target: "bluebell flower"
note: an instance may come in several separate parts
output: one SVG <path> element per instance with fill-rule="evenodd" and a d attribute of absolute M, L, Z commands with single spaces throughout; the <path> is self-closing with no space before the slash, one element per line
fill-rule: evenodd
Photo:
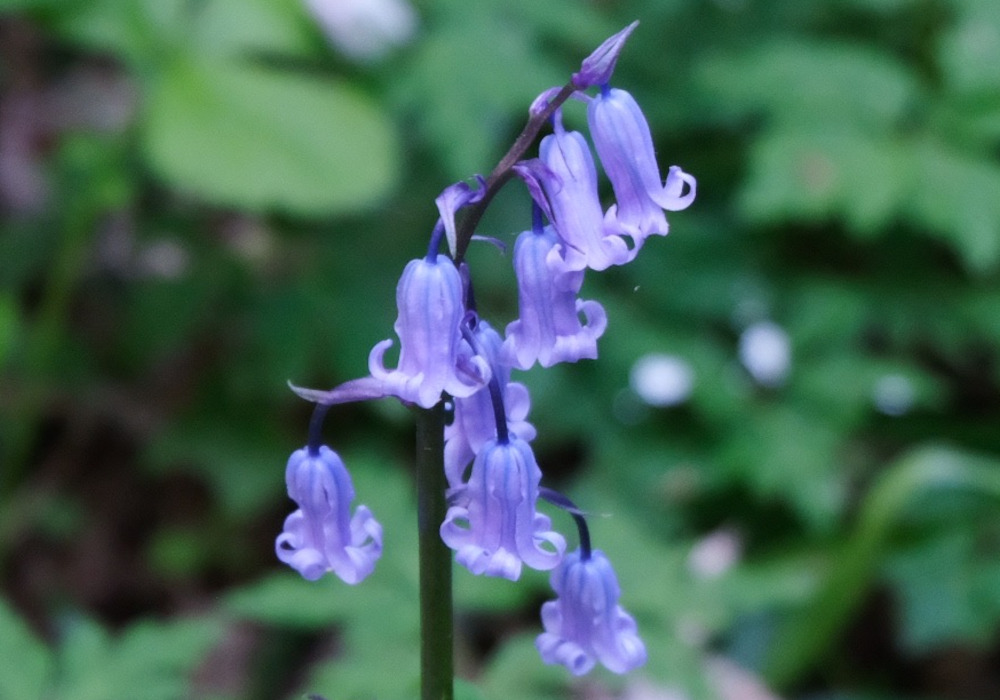
<path fill-rule="evenodd" d="M 304 447 L 292 453 L 286 468 L 287 493 L 300 507 L 285 519 L 283 533 L 276 539 L 276 552 L 279 559 L 298 571 L 306 580 L 316 580 L 330 570 L 348 584 L 357 584 L 371 573 L 382 552 L 382 528 L 366 506 L 359 504 L 352 518 L 350 508 L 355 495 L 351 478 L 339 456 L 327 446 L 321 446 L 315 453 Z"/>
<path fill-rule="evenodd" d="M 369 358 L 369 371 L 384 395 L 391 395 L 424 408 L 429 408 L 437 404 L 443 391 L 455 397 L 467 397 L 482 388 L 489 379 L 489 365 L 481 358 L 476 356 L 462 338 L 460 325 L 465 314 L 462 283 L 459 272 L 450 259 L 440 254 L 434 259 L 424 258 L 411 261 L 406 267 L 397 286 L 398 317 L 394 328 L 400 340 L 398 369 L 389 370 L 384 367 L 383 354 L 393 344 L 391 339 L 375 344 Z"/>
<path fill-rule="evenodd" d="M 589 128 L 596 150 L 611 183 L 618 203 L 609 213 L 614 219 L 621 233 L 630 235 L 638 245 L 651 234 L 664 235 L 668 233 L 668 225 L 663 210 L 674 211 L 685 209 L 695 199 L 696 179 L 676 166 L 671 166 L 665 183 L 661 182 L 659 169 L 648 123 L 639 106 L 627 91 L 605 87 L 589 102 L 587 112 Z"/>
<path fill-rule="evenodd" d="M 573 85 L 580 90 L 596 85 L 604 85 L 609 82 L 617 61 L 626 41 L 639 22 L 635 21 L 628 26 L 606 40 L 582 62 L 580 71 L 573 74 L 572 79 Z"/>
<path fill-rule="evenodd" d="M 440 530 L 443 541 L 456 552 L 456 559 L 473 573 L 518 580 L 523 564 L 538 570 L 550 570 L 559 564 L 565 548 L 565 538 L 551 530 L 551 519 L 536 510 L 541 473 L 528 443 L 511 434 L 507 442 L 492 440 L 481 449 L 475 459 L 461 503 L 450 507 Z"/>
<path fill-rule="evenodd" d="M 580 132 L 564 130 L 560 111 L 554 115 L 554 133 L 545 137 L 540 144 L 540 160 L 548 168 L 549 176 L 539 178 L 551 210 L 550 214 L 556 233 L 565 245 L 563 251 L 564 265 L 567 270 L 581 270 L 587 267 L 600 271 L 614 265 L 620 265 L 633 260 L 639 249 L 637 245 L 630 249 L 615 227 L 606 226 L 604 213 L 599 199 L 596 167 L 587 141 Z"/>
<path fill-rule="evenodd" d="M 544 632 L 537 637 L 536 646 L 544 663 L 565 665 L 573 675 L 585 675 L 598 661 L 614 673 L 625 673 L 644 664 L 647 658 L 646 647 L 638 635 L 635 620 L 619 605 L 620 589 L 611 564 L 601 550 L 595 550 L 585 559 L 578 550 L 567 555 L 559 567 L 550 575 L 550 582 L 557 595 L 557 600 L 544 603 L 541 612 Z"/>
<path fill-rule="evenodd" d="M 454 397 L 468 397 L 484 387 L 490 378 L 489 363 L 475 354 L 461 336 L 461 324 L 465 314 L 461 275 L 451 260 L 443 254 L 409 261 L 397 285 L 397 318 L 394 328 L 401 342 L 397 369 L 387 369 L 382 358 L 393 342 L 391 338 L 380 342 L 371 349 L 368 362 L 370 375 L 345 382 L 327 391 L 290 385 L 291 389 L 304 399 L 324 405 L 329 405 L 375 399 L 392 396 L 424 408 L 435 406 L 445 391 Z"/>
<path fill-rule="evenodd" d="M 497 437 L 497 425 L 493 402 L 488 387 L 484 388 L 468 397 L 454 399 L 454 419 L 445 429 L 444 467 L 452 492 L 462 488 L 465 470 L 485 444 Z M 510 366 L 499 360 L 502 341 L 498 333 L 485 321 L 479 320 L 473 330 L 480 348 L 500 386 L 509 431 L 523 440 L 530 442 L 536 436 L 536 429 L 526 420 L 530 407 L 530 398 L 527 388 L 523 384 L 510 381 Z"/>
<path fill-rule="evenodd" d="M 476 189 L 465 182 L 455 183 L 445 188 L 435 200 L 448 243 L 450 252 L 455 255 L 457 246 L 457 234 L 455 218 L 457 211 L 463 207 L 480 201 L 487 191 L 485 179 L 481 176 L 476 176 L 477 184 Z"/>
<path fill-rule="evenodd" d="M 519 318 L 507 326 L 505 343 L 501 355 L 501 360 L 521 370 L 529 369 L 536 361 L 545 368 L 560 362 L 574 362 L 580 359 L 593 359 L 597 357 L 597 341 L 606 328 L 606 313 L 598 302 L 576 298 L 583 282 L 583 271 L 565 271 L 565 262 L 560 256 L 560 241 L 551 227 L 522 232 L 515 243 L 514 262 L 519 294 Z M 580 313 L 586 318 L 586 325 L 581 323 Z"/>

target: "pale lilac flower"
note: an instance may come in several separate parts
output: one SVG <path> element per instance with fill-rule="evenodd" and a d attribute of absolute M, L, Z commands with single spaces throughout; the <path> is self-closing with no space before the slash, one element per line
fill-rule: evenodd
<path fill-rule="evenodd" d="M 659 353 L 650 353 L 639 358 L 634 364 L 630 372 L 630 384 L 633 391 L 646 403 L 652 406 L 667 407 L 679 405 L 688 399 L 693 389 L 695 377 L 692 367 L 686 360 L 677 356 Z"/>
<path fill-rule="evenodd" d="M 444 466 L 451 490 L 460 489 L 463 485 L 463 473 L 486 443 L 497 438 L 497 421 L 489 387 L 484 387 L 470 397 L 454 399 L 454 418 L 445 430 Z M 477 338 L 478 345 L 498 382 L 501 390 L 501 398 L 505 408 L 508 431 L 523 440 L 530 442 L 536 436 L 536 429 L 526 420 L 530 407 L 530 398 L 527 388 L 523 384 L 510 381 L 510 367 L 499 360 L 502 341 L 499 335 L 487 322 L 479 320 L 473 332 Z"/>
<path fill-rule="evenodd" d="M 674 211 L 685 209 L 695 198 L 696 180 L 677 166 L 671 166 L 665 183 L 661 183 L 659 169 L 648 123 L 639 106 L 627 91 L 605 88 L 589 102 L 587 114 L 590 131 L 596 150 L 616 195 L 617 205 L 608 215 L 613 216 L 621 233 L 631 235 L 638 245 L 647 237 L 654 234 L 664 235 L 668 233 L 668 225 L 663 210 Z M 688 191 L 684 193 L 686 183 Z"/>
<path fill-rule="evenodd" d="M 902 374 L 892 373 L 880 377 L 873 388 L 872 399 L 877 409 L 884 414 L 895 417 L 902 416 L 911 410 L 915 402 L 916 394 L 912 381 Z"/>
<path fill-rule="evenodd" d="M 455 397 L 468 397 L 486 385 L 490 377 L 489 363 L 475 354 L 461 336 L 461 324 L 465 313 L 461 275 L 449 258 L 440 254 L 432 258 L 414 259 L 407 264 L 397 286 L 398 315 L 394 328 L 400 339 L 400 351 L 397 369 L 385 369 L 383 356 L 394 341 L 389 339 L 376 343 L 369 355 L 369 376 L 350 380 L 329 390 L 319 390 L 290 385 L 291 389 L 304 399 L 325 405 L 330 405 L 395 396 L 403 401 L 427 408 L 435 406 L 444 391 Z"/>
<path fill-rule="evenodd" d="M 551 520 L 536 510 L 541 473 L 528 443 L 511 434 L 507 442 L 489 441 L 479 452 L 473 464 L 468 484 L 461 504 L 450 506 L 440 530 L 442 540 L 456 552 L 456 560 L 477 575 L 483 574 L 515 580 L 519 578 L 523 563 L 537 570 L 548 570 L 558 566 L 565 548 L 565 539 L 551 529 Z"/>
<path fill-rule="evenodd" d="M 761 321 L 749 326 L 741 335 L 739 341 L 739 356 L 742 363 L 753 378 L 760 384 L 766 387 L 777 387 L 783 383 L 790 369 L 791 363 L 791 343 L 787 333 L 778 325 L 770 321 Z"/>
<path fill-rule="evenodd" d="M 639 244 L 630 249 L 623 238 L 617 234 L 617 229 L 606 227 L 605 217 L 599 198 L 596 168 L 587 141 L 581 133 L 574 131 L 567 132 L 562 126 L 561 113 L 557 112 L 554 119 L 554 133 L 545 137 L 540 144 L 540 160 L 548 168 L 549 176 L 540 178 L 551 210 L 551 216 L 556 233 L 564 244 L 563 256 L 566 270 L 581 270 L 587 267 L 600 271 L 614 265 L 620 265 L 633 260 L 639 249 Z"/>
<path fill-rule="evenodd" d="M 355 60 L 372 61 L 381 57 L 395 46 L 404 44 L 414 35 L 417 24 L 417 16 L 411 5 L 405 0 L 306 0 L 305 4 L 330 40 L 342 53 Z"/>
<path fill-rule="evenodd" d="M 564 272 L 564 262 L 559 255 L 559 240 L 550 227 L 521 233 L 515 244 L 514 261 L 519 293 L 519 318 L 507 326 L 501 360 L 523 370 L 529 369 L 536 361 L 545 368 L 560 362 L 574 362 L 580 359 L 593 359 L 597 357 L 597 341 L 605 330 L 607 321 L 604 309 L 598 302 L 581 300 L 576 297 L 583 283 L 583 271 Z M 586 318 L 586 324 L 581 324 L 580 313 Z"/>
<path fill-rule="evenodd" d="M 689 552 L 687 559 L 687 567 L 695 578 L 706 580 L 716 579 L 732 569 L 742 558 L 744 546 L 743 539 L 739 533 L 731 529 L 720 528 L 696 542 Z"/>
<path fill-rule="evenodd" d="M 382 552 L 382 528 L 366 506 L 359 504 L 352 518 L 349 511 L 355 495 L 351 479 L 340 457 L 327 446 L 322 446 L 314 453 L 306 448 L 295 451 L 287 462 L 286 475 L 288 494 L 300 507 L 285 520 L 283 532 L 276 540 L 276 552 L 279 559 L 298 571 L 304 578 L 314 581 L 330 570 L 348 584 L 357 584 L 371 573 Z"/>
<path fill-rule="evenodd" d="M 489 380 L 489 367 L 483 359 L 475 356 L 461 337 L 461 323 L 465 313 L 461 278 L 457 269 L 448 257 L 440 255 L 433 259 L 427 258 L 412 260 L 406 267 L 397 286 L 398 317 L 394 328 L 400 340 L 398 369 L 388 370 L 383 365 L 383 355 L 392 343 L 391 339 L 375 344 L 369 358 L 369 370 L 384 395 L 391 395 L 427 409 L 437 404 L 443 391 L 455 397 L 471 396 Z"/>
<path fill-rule="evenodd" d="M 575 676 L 586 674 L 598 661 L 613 672 L 622 674 L 643 665 L 647 658 L 646 647 L 638 635 L 635 620 L 618 604 L 620 589 L 611 564 L 601 550 L 595 550 L 585 559 L 578 550 L 567 555 L 559 567 L 551 573 L 550 581 L 558 600 L 546 602 L 540 611 L 545 631 L 536 638 L 536 646 L 544 662 L 550 664 L 562 664 Z"/>
<path fill-rule="evenodd" d="M 635 21 L 628 26 L 606 40 L 582 62 L 580 71 L 572 75 L 572 82 L 575 87 L 582 90 L 595 85 L 605 85 L 609 82 L 617 61 L 626 41 L 639 22 Z"/>

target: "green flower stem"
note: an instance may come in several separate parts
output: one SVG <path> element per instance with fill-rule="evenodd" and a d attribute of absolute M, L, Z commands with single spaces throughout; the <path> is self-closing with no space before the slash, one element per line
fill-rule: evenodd
<path fill-rule="evenodd" d="M 416 427 L 416 460 L 421 638 L 421 700 L 453 700 L 453 642 L 452 563 L 451 552 L 441 539 L 439 529 L 446 515 L 447 505 L 445 495 L 447 484 L 443 465 L 444 443 L 444 413 L 443 402 L 433 408 L 417 410 Z"/>
<path fill-rule="evenodd" d="M 417 472 L 421 631 L 421 700 L 454 700 L 453 643 L 452 562 L 451 553 L 440 538 L 439 528 L 446 515 L 447 507 L 445 496 L 447 484 L 443 466 L 444 405 L 439 403 L 435 408 L 417 411 Z M 486 180 L 486 191 L 481 201 L 471 207 L 458 226 L 455 263 L 461 263 L 475 228 L 493 197 L 512 176 L 512 168 L 524 155 L 551 116 L 576 90 L 571 83 L 556 93 L 543 111 L 532 116 L 510 149 Z"/>

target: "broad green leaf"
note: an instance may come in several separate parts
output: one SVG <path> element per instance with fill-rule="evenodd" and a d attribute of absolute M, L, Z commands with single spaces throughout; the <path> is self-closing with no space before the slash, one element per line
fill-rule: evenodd
<path fill-rule="evenodd" d="M 978 552 L 973 532 L 964 528 L 935 538 L 892 556 L 886 566 L 888 575 L 894 584 L 900 598 L 902 639 L 909 650 L 919 653 L 954 644 L 973 643 L 984 645 L 991 640 L 1000 617 L 1000 564 L 995 560 L 996 552 Z"/>
<path fill-rule="evenodd" d="M 343 83 L 304 74 L 227 61 L 207 62 L 176 60 L 153 86 L 145 108 L 144 147 L 154 169 L 171 184 L 209 202 L 260 211 L 274 209 L 309 215 L 357 212 L 369 208 L 386 195 L 398 175 L 397 139 L 392 125 L 376 104 L 359 91 Z"/>
<path fill-rule="evenodd" d="M 202 475 L 218 497 L 225 512 L 235 516 L 246 516 L 282 494 L 284 489 L 283 470 L 287 455 L 276 454 L 276 438 L 212 419 L 196 418 L 186 424 L 179 421 L 158 436 L 149 449 L 148 457 L 152 470 L 161 471 L 179 466 Z"/>
<path fill-rule="evenodd" d="M 196 40 L 199 52 L 213 56 L 236 56 L 264 52 L 288 55 L 307 55 L 310 47 L 309 20 L 301 3 L 289 3 L 282 0 L 209 0 L 199 6 L 196 23 Z"/>
<path fill-rule="evenodd" d="M 1000 62 L 1000 15 L 993 0 L 955 0 L 957 16 L 953 25 L 944 33 L 938 53 L 946 81 L 951 89 L 961 93 L 987 95 L 1000 93 L 1000 76 L 995 68 Z"/>
<path fill-rule="evenodd" d="M 271 575 L 253 584 L 237 589 L 226 597 L 225 606 L 228 611 L 239 618 L 274 625 L 305 629 L 320 629 L 329 628 L 343 621 L 354 601 L 355 596 L 341 582 L 331 575 L 314 582 L 304 580 L 294 570 Z"/>
<path fill-rule="evenodd" d="M 112 638 L 90 619 L 79 619 L 72 622 L 60 646 L 58 657 L 59 671 L 58 700 L 169 700 L 190 695 L 190 675 L 203 660 L 205 654 L 220 636 L 221 628 L 218 622 L 206 617 L 196 620 L 177 620 L 166 623 L 140 622 L 133 625 L 116 638 Z"/>
<path fill-rule="evenodd" d="M 912 154 L 912 167 L 914 182 L 907 205 L 908 218 L 918 225 L 922 225 L 949 243 L 960 256 L 969 270 L 981 274 L 994 269 L 1000 260 L 1000 197 L 995 196 L 1000 190 L 1000 167 L 993 161 L 956 150 L 943 144 L 928 140 L 919 144 Z"/>
<path fill-rule="evenodd" d="M 911 162 L 902 144 L 888 138 L 870 136 L 850 128 L 824 129 L 776 130 L 758 140 L 752 151 L 750 172 L 739 200 L 741 208 L 747 219 L 759 223 L 771 223 L 781 220 L 822 222 L 843 220 L 859 235 L 869 237 L 879 234 L 897 213 L 906 197 L 912 179 Z"/>
<path fill-rule="evenodd" d="M 764 112 L 771 122 L 787 128 L 798 129 L 819 122 L 833 126 L 848 123 L 861 130 L 883 130 L 896 124 L 918 96 L 917 82 L 906 67 L 889 56 L 861 45 L 785 40 L 755 47 L 747 53 L 722 56 L 706 61 L 699 77 L 703 85 L 725 110 L 736 112 Z"/>
<path fill-rule="evenodd" d="M 457 677 L 454 682 L 454 687 L 456 700 L 487 700 L 482 693 L 473 683 Z"/>
<path fill-rule="evenodd" d="M 534 643 L 535 635 L 524 634 L 513 638 L 504 643 L 493 657 L 485 673 L 478 684 L 484 696 L 490 700 L 502 700 L 508 698 L 517 698 L 521 700 L 547 700 L 551 698 L 565 696 L 572 677 L 564 668 L 545 665 L 540 659 Z"/>
<path fill-rule="evenodd" d="M 57 30 L 71 40 L 98 52 L 110 52 L 135 68 L 148 69 L 169 54 L 184 47 L 194 26 L 194 15 L 184 0 L 67 0 L 53 7 L 52 19 Z"/>
<path fill-rule="evenodd" d="M 46 688 L 50 682 L 53 664 L 50 653 L 2 598 L 0 598 L 0 698 L 14 700 L 20 698 L 44 698 Z"/>
<path fill-rule="evenodd" d="M 762 500 L 777 498 L 792 506 L 803 521 L 820 532 L 833 527 L 844 503 L 845 487 L 842 474 L 833 460 L 841 436 L 827 422 L 808 412 L 788 406 L 773 407 L 759 407 L 742 421 L 741 429 L 729 434 L 718 455 L 721 465 L 735 474 Z"/>

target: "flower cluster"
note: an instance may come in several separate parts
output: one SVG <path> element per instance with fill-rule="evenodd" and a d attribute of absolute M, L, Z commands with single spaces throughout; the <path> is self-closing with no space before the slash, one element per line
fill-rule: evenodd
<path fill-rule="evenodd" d="M 695 197 L 695 179 L 674 165 L 662 181 L 648 125 L 633 97 L 609 85 L 615 62 L 634 24 L 608 40 L 584 62 L 568 89 L 586 103 L 590 138 L 614 192 L 616 201 L 605 210 L 599 197 L 597 167 L 586 135 L 563 128 L 559 90 L 548 90 L 533 103 L 533 114 L 549 114 L 553 132 L 541 141 L 537 158 L 519 161 L 512 169 L 526 185 L 533 201 L 533 225 L 517 237 L 512 256 L 518 287 L 519 317 L 507 325 L 503 336 L 477 314 L 469 269 L 456 263 L 456 212 L 487 197 L 488 181 L 452 184 L 436 201 L 441 215 L 425 256 L 408 263 L 397 286 L 399 357 L 394 369 L 383 361 L 392 339 L 375 344 L 369 359 L 370 374 L 326 391 L 294 389 L 318 404 L 307 448 L 294 452 L 287 467 L 288 493 L 298 504 L 277 541 L 278 557 L 311 580 L 330 570 L 351 585 L 370 575 L 381 552 L 381 528 L 365 505 L 350 515 L 353 487 L 342 461 L 318 437 L 323 415 L 332 404 L 388 396 L 428 409 L 447 399 L 454 415 L 445 432 L 444 464 L 449 508 L 440 528 L 441 539 L 456 552 L 457 561 L 473 573 L 517 580 L 524 566 L 550 572 L 557 599 L 542 606 L 543 631 L 536 644 L 544 662 L 563 664 L 575 675 L 588 672 L 597 662 L 620 674 L 645 663 L 646 653 L 633 618 L 618 605 L 619 588 L 612 566 L 602 551 L 592 549 L 584 515 L 568 500 L 541 486 L 542 474 L 530 445 L 537 432 L 527 418 L 531 403 L 526 386 L 511 380 L 512 371 L 595 358 L 608 321 L 601 303 L 579 297 L 587 269 L 598 271 L 633 261 L 648 237 L 669 232 L 664 212 L 685 209 Z M 553 530 L 551 519 L 537 509 L 541 498 L 569 511 L 579 527 L 579 548 L 567 554 L 565 536 Z M 453 257 L 437 252 L 445 236 Z"/>

